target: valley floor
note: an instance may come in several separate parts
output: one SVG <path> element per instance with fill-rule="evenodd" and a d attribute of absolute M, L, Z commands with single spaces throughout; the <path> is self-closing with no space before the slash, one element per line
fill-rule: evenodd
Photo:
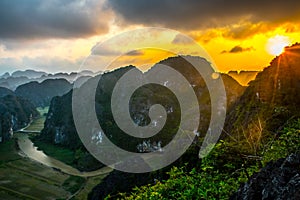
<path fill-rule="evenodd" d="M 20 150 L 18 144 L 20 140 L 25 141 L 26 137 L 30 141 L 25 133 L 20 133 L 15 135 L 13 139 L 5 143 L 0 143 L 0 199 L 10 200 L 19 199 L 79 199 L 77 200 L 87 199 L 88 193 L 111 171 L 107 169 L 102 170 L 100 175 L 92 171 L 89 177 L 84 174 L 77 176 L 71 174 L 65 173 L 60 170 L 58 170 L 54 167 L 50 167 L 30 158 Z M 36 132 L 41 130 L 45 119 L 42 117 L 34 121 L 29 127 L 28 126 L 25 130 Z"/>

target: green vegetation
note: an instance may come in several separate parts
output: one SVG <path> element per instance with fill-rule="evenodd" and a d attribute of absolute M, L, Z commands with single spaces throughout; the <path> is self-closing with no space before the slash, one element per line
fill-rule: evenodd
<path fill-rule="evenodd" d="M 300 151 L 300 118 L 287 123 L 284 128 L 279 132 L 280 136 L 268 137 L 265 142 L 262 142 L 258 152 L 256 150 L 256 155 L 246 154 L 246 147 L 244 146 L 241 154 L 241 147 L 242 143 L 239 145 L 232 141 L 220 141 L 209 155 L 202 160 L 199 168 L 188 170 L 184 167 L 180 168 L 175 167 L 168 173 L 170 177 L 166 181 L 158 182 L 154 185 L 149 185 L 138 188 L 134 188 L 133 192 L 129 194 L 121 194 L 121 197 L 125 199 L 228 199 L 238 188 L 241 183 L 246 182 L 249 177 L 255 172 L 256 172 L 269 161 L 273 161 L 285 157 L 289 154 Z M 248 152 L 254 153 L 250 144 L 248 147 Z M 106 199 L 110 199 L 109 195 Z"/>
<path fill-rule="evenodd" d="M 30 139 L 33 141 L 34 145 L 38 147 L 38 149 L 43 151 L 46 155 L 50 156 L 66 164 L 78 169 L 78 170 L 85 171 L 92 171 L 98 169 L 99 169 L 99 164 L 97 160 L 91 155 L 86 151 L 81 148 L 80 148 L 75 151 L 61 145 L 57 145 L 40 140 L 38 137 L 34 137 Z"/>
<path fill-rule="evenodd" d="M 71 192 L 73 194 L 81 188 L 85 182 L 85 178 L 80 177 L 76 176 L 70 176 L 62 185 L 65 190 Z"/>
<path fill-rule="evenodd" d="M 40 114 L 40 115 L 44 116 L 48 113 L 49 107 L 47 106 L 45 107 L 38 107 L 37 109 Z"/>
<path fill-rule="evenodd" d="M 152 186 L 150 185 L 134 189 L 130 196 L 126 196 L 129 194 L 121 194 L 126 199 L 228 199 L 231 194 L 236 191 L 239 185 L 247 180 L 248 176 L 252 175 L 252 173 L 258 170 L 258 166 L 247 166 L 247 168 L 242 167 L 243 160 L 235 159 L 230 153 L 230 148 L 226 142 L 221 141 L 208 156 L 201 161 L 200 169 L 193 168 L 192 170 L 188 170 L 184 167 L 180 168 L 174 167 L 168 173 L 170 177 L 166 181 L 159 182 Z M 229 161 L 225 160 L 220 160 L 222 156 L 228 157 Z"/>
<path fill-rule="evenodd" d="M 275 139 L 270 141 L 268 145 L 269 146 L 264 154 L 263 158 L 263 162 L 264 164 L 270 161 L 285 157 L 292 153 L 299 152 L 300 150 L 300 119 L 298 119 L 287 123 L 285 127 L 283 129 L 279 134 L 280 135 L 279 137 Z"/>
<path fill-rule="evenodd" d="M 31 123 L 30 126 L 25 129 L 27 131 L 41 131 L 44 127 L 44 123 L 46 119 L 46 115 L 48 111 L 49 107 L 43 107 L 45 108 L 39 107 L 38 106 L 37 110 L 40 114 L 40 116 Z"/>
<path fill-rule="evenodd" d="M 29 200 L 36 199 L 36 200 L 43 199 L 67 199 L 71 197 L 78 200 L 87 199 L 88 193 L 107 175 L 101 175 L 88 178 L 84 178 L 65 174 L 48 167 L 40 164 L 20 155 L 17 146 L 18 134 L 15 134 L 14 138 L 4 143 L 0 143 L 0 199 L 31 199 Z M 44 149 L 52 154 L 56 155 L 57 159 L 59 157 L 62 161 L 72 163 L 76 156 L 76 154 L 70 150 L 59 146 L 46 144 L 40 141 L 35 141 Z M 31 126 L 40 122 L 34 121 Z M 31 134 L 32 137 L 37 134 Z M 77 154 L 81 153 L 77 150 Z M 34 128 L 33 130 L 38 130 Z M 39 110 L 42 114 L 41 110 Z"/>
<path fill-rule="evenodd" d="M 43 151 L 46 155 L 50 155 L 52 157 L 65 163 L 69 165 L 75 166 L 74 164 L 75 156 L 73 151 L 67 148 L 61 146 L 43 142 L 39 140 L 33 139 L 34 145 L 38 147 L 38 149 Z"/>
<path fill-rule="evenodd" d="M 79 192 L 73 199 L 75 200 L 79 200 L 88 199 L 88 195 L 92 190 L 95 186 L 102 182 L 102 180 L 108 175 L 106 174 L 102 175 L 96 176 L 95 177 L 91 177 L 87 178 L 87 179 L 84 186 Z"/>
<path fill-rule="evenodd" d="M 19 155 L 18 152 L 16 142 L 16 138 L 8 141 L 0 144 L 0 152 L 1 150 L 0 159 L 0 199 L 43 199 L 50 198 L 54 199 L 61 198 L 67 198 L 70 194 L 68 191 L 63 189 L 62 185 L 69 177 L 69 175 L 63 174 L 52 169 L 32 161 Z"/>
<path fill-rule="evenodd" d="M 4 143 L 0 143 L 0 153 L 1 151 L 0 158 L 0 165 L 4 163 L 20 159 L 21 157 L 16 153 L 15 149 L 16 145 L 16 141 L 14 140 L 10 140 Z"/>

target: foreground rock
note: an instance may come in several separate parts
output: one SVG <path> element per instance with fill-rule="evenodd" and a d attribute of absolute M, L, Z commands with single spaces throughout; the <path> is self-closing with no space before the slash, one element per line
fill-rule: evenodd
<path fill-rule="evenodd" d="M 254 174 L 249 181 L 240 187 L 236 194 L 231 197 L 232 200 L 237 200 L 244 199 L 242 200 L 263 199 L 288 199 L 293 200 L 300 199 L 300 154 L 292 154 L 284 159 L 280 159 L 275 162 L 271 162 L 258 173 Z"/>

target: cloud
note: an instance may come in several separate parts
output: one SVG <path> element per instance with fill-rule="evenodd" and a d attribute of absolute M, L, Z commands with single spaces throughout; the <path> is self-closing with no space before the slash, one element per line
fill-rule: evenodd
<path fill-rule="evenodd" d="M 224 27 L 215 28 L 211 28 L 204 30 L 200 30 L 192 31 L 189 33 L 191 37 L 198 41 L 200 41 L 204 43 L 207 43 L 216 38 L 220 37 L 232 40 L 238 40 L 250 38 L 259 33 L 265 33 L 273 31 L 280 26 L 281 27 L 286 30 L 287 33 L 292 32 L 296 32 L 300 30 L 293 24 L 291 23 L 278 24 L 277 22 L 270 23 L 272 22 L 264 22 L 252 23 L 248 21 L 242 21 L 240 22 L 231 24 Z"/>
<path fill-rule="evenodd" d="M 108 32 L 109 26 L 108 22 L 112 13 L 103 7 L 103 2 L 95 0 L 81 1 L 66 0 L 62 1 L 56 0 L 51 1 L 35 0 L 20 1 L 2 0 L 0 2 L 0 23 L 2 27 L 0 29 L 0 38 L 5 39 L 19 39 L 54 38 L 61 38 L 84 37 Z"/>
<path fill-rule="evenodd" d="M 139 56 L 144 55 L 144 52 L 141 50 L 133 50 L 135 51 L 131 51 L 125 54 L 128 56 Z"/>
<path fill-rule="evenodd" d="M 45 41 L 41 42 L 37 40 L 33 41 L 29 40 L 13 40 L 9 39 L 3 40 L 0 39 L 0 45 L 3 45 L 5 50 L 8 51 L 22 50 L 27 49 L 27 50 L 48 49 L 52 47 L 46 42 Z"/>
<path fill-rule="evenodd" d="M 116 14 L 122 18 L 124 24 L 140 24 L 152 26 L 161 25 L 170 28 L 192 30 L 207 28 L 212 28 L 225 26 L 229 24 L 234 23 L 239 19 L 244 18 L 249 20 L 250 22 L 255 23 L 262 21 L 290 21 L 299 20 L 300 15 L 299 11 L 300 5 L 300 1 L 288 0 L 284 1 L 264 0 L 254 0 L 250 1 L 230 0 L 226 1 L 216 0 L 207 1 L 201 0 L 191 0 L 187 1 L 181 0 L 138 0 L 140 1 L 132 0 L 123 1 L 115 0 L 107 0 L 107 5 L 114 10 Z"/>
<path fill-rule="evenodd" d="M 262 33 L 270 31 L 276 27 L 275 24 L 276 23 L 261 22 L 255 23 L 245 22 L 241 22 L 243 23 L 235 24 L 228 26 L 222 29 L 222 36 L 226 38 L 233 39 L 244 39 L 252 36 L 258 33 Z"/>
<path fill-rule="evenodd" d="M 121 55 L 121 52 L 116 50 L 115 48 L 111 48 L 110 46 L 104 45 L 103 44 L 99 46 L 99 43 L 96 44 L 92 47 L 91 52 L 92 55 L 103 56 L 114 56 Z"/>
<path fill-rule="evenodd" d="M 221 54 L 228 53 L 240 53 L 250 51 L 256 50 L 252 47 L 244 48 L 240 46 L 236 45 L 238 46 L 235 46 L 230 50 L 229 51 L 225 50 L 222 51 Z"/>
<path fill-rule="evenodd" d="M 173 40 L 172 42 L 173 44 L 186 45 L 194 43 L 192 42 L 194 41 L 190 38 L 181 34 L 177 34 Z"/>
<path fill-rule="evenodd" d="M 78 70 L 80 66 L 80 62 L 72 61 L 58 57 L 40 56 L 38 57 L 32 57 L 14 58 L 10 57 L 6 58 L 0 58 L 0 68 L 2 73 L 7 72 L 5 71 L 11 72 L 16 70 L 20 70 L 31 69 L 49 72 L 53 73 L 57 73 L 57 71 L 69 72 Z"/>
<path fill-rule="evenodd" d="M 125 54 L 127 56 L 139 56 L 144 55 L 144 52 L 141 50 L 135 50 L 128 52 L 123 51 L 119 50 L 116 50 L 116 48 L 112 48 L 106 45 L 104 45 L 98 46 L 98 42 L 97 44 L 93 46 L 91 50 L 91 54 L 97 56 L 117 56 Z"/>

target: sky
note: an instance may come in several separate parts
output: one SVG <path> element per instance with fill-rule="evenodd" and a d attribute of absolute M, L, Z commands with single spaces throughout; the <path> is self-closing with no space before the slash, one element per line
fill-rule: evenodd
<path fill-rule="evenodd" d="M 123 1 L 117 0 L 53 0 L 49 1 L 39 0 L 0 0 L 0 7 L 0 74 L 17 70 L 33 69 L 52 73 L 78 71 L 88 56 L 98 56 L 99 67 L 108 61 L 117 52 L 109 47 L 96 48 L 98 45 L 114 37 L 120 33 L 145 27 L 155 27 L 175 30 L 189 37 L 206 50 L 206 51 L 214 61 L 218 71 L 225 72 L 232 70 L 261 70 L 268 65 L 273 58 L 280 53 L 283 46 L 290 45 L 300 41 L 300 1 L 290 0 L 281 1 L 275 0 L 254 0 L 250 1 L 228 0 L 130 0 Z M 131 64 L 137 65 L 142 69 L 146 69 L 151 64 L 174 54 L 160 50 L 146 49 L 138 49 L 126 54 L 112 64 L 113 68 Z M 148 33 L 153 37 L 164 37 L 178 48 L 185 54 L 198 55 L 189 47 L 190 43 L 176 35 L 164 35 L 164 33 Z M 92 66 L 91 70 L 96 71 L 103 70 Z M 124 44 L 120 42 L 119 49 L 124 48 Z M 140 38 L 149 39 L 146 34 Z"/>

